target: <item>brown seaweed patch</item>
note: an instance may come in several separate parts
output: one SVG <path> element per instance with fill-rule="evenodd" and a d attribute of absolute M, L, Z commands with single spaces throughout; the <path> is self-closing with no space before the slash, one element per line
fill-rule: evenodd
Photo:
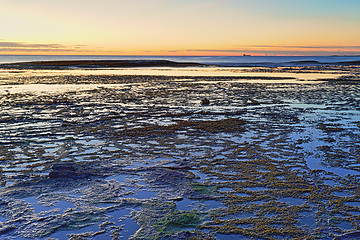
<path fill-rule="evenodd" d="M 242 126 L 246 123 L 244 122 L 246 121 L 234 118 L 229 118 L 227 119 L 220 120 L 214 121 L 196 121 L 192 122 L 190 121 L 181 122 L 178 124 L 182 124 L 185 126 L 191 127 L 197 129 L 205 131 L 212 133 L 227 132 L 242 132 L 246 129 Z"/>
<path fill-rule="evenodd" d="M 142 127 L 124 130 L 119 134 L 130 136 L 139 136 L 160 135 L 167 135 L 175 133 L 176 131 L 188 129 L 198 130 L 212 133 L 229 132 L 241 132 L 245 131 L 244 124 L 245 126 L 245 121 L 240 119 L 232 118 L 219 120 L 211 121 L 181 121 L 176 124 L 171 125 L 167 126 L 153 125 Z"/>
<path fill-rule="evenodd" d="M 284 236 L 288 237 L 291 236 L 292 238 L 304 236 L 305 231 L 298 227 L 294 225 L 295 220 L 289 216 L 282 216 L 281 218 L 273 217 L 266 218 L 262 217 L 254 217 L 243 219 L 216 220 L 210 224 L 203 224 L 201 228 L 212 230 L 218 233 L 227 234 L 236 234 L 253 238 L 277 239 L 273 236 Z"/>
<path fill-rule="evenodd" d="M 332 132 L 340 132 L 344 130 L 345 129 L 341 127 L 340 128 L 338 124 L 329 124 L 331 123 L 326 124 L 320 123 L 322 124 L 319 124 L 318 128 L 324 131 L 329 133 Z"/>

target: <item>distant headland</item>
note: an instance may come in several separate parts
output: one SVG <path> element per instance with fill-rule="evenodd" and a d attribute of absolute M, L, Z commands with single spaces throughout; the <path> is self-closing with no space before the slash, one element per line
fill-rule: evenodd
<path fill-rule="evenodd" d="M 177 62 L 166 60 L 65 60 L 63 61 L 44 61 L 24 62 L 0 64 L 0 68 L 7 69 L 57 69 L 80 68 L 121 68 L 144 67 L 182 67 L 203 66 L 207 66 L 204 64 L 189 62 Z"/>

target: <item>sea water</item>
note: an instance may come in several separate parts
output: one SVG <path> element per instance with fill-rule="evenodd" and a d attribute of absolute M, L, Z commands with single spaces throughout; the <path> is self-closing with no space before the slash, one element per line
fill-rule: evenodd
<path fill-rule="evenodd" d="M 128 56 L 121 56 L 77 55 L 0 55 L 0 64 L 5 63 L 40 61 L 50 61 L 73 60 L 167 60 L 179 62 L 193 62 L 207 64 L 211 64 L 223 66 L 261 66 L 265 67 L 288 66 L 312 66 L 322 64 L 330 64 L 347 62 L 360 61 L 360 56 L 136 56 L 132 55 Z"/>

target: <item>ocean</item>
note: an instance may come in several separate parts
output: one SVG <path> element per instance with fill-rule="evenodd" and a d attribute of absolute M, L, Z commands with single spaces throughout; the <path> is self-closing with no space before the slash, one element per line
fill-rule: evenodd
<path fill-rule="evenodd" d="M 289 66 L 313 66 L 325 64 L 331 64 L 349 62 L 360 61 L 360 56 L 115 56 L 75 55 L 0 55 L 0 63 L 30 62 L 31 61 L 44 61 L 67 60 L 167 60 L 179 62 L 192 62 L 224 66 L 245 67 L 258 66 L 266 67 Z"/>

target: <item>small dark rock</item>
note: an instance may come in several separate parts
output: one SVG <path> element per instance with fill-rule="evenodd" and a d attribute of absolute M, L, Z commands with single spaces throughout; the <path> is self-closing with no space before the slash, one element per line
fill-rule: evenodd
<path fill-rule="evenodd" d="M 246 96 L 243 100 L 243 104 L 247 106 L 254 105 L 260 105 L 260 104 L 257 100 L 247 97 Z"/>
<path fill-rule="evenodd" d="M 183 200 L 183 197 L 176 197 L 168 199 L 169 201 L 173 201 L 178 202 Z"/>
<path fill-rule="evenodd" d="M 202 99 L 201 102 L 202 105 L 209 105 L 210 103 L 209 99 L 207 99 L 206 97 Z"/>

